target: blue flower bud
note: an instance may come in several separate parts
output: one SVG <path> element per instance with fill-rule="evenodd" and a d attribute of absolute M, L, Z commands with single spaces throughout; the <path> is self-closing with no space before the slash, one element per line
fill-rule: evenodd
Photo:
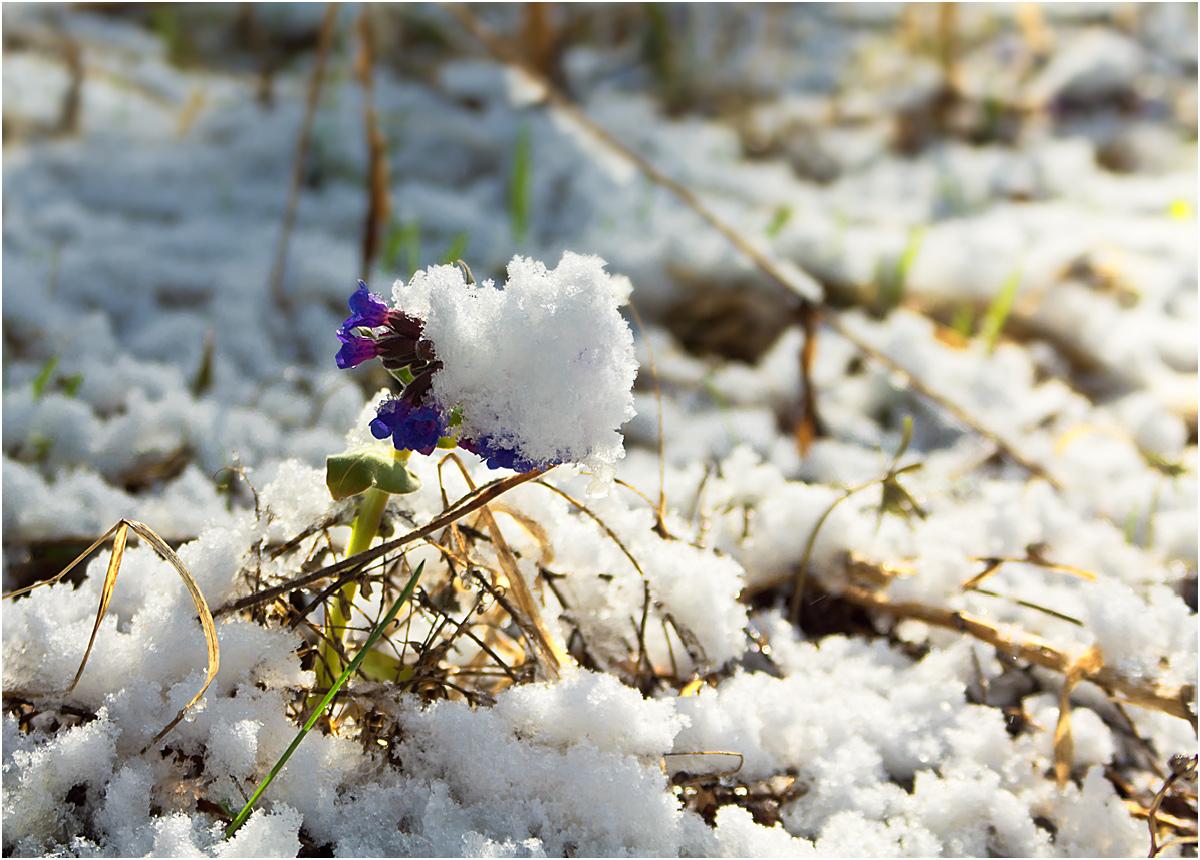
<path fill-rule="evenodd" d="M 379 296 L 370 294 L 364 281 L 359 280 L 359 289 L 353 293 L 349 300 L 349 306 L 352 314 L 343 324 L 342 331 L 344 332 L 356 327 L 376 328 L 385 324 L 389 311 L 387 304 Z"/>
<path fill-rule="evenodd" d="M 343 344 L 335 358 L 338 369 L 349 369 L 357 366 L 363 362 L 374 358 L 379 355 L 379 341 L 368 337 L 348 333 L 344 330 L 336 334 Z"/>

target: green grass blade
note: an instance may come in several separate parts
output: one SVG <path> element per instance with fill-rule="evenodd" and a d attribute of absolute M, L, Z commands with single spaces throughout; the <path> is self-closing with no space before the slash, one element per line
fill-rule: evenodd
<path fill-rule="evenodd" d="M 441 262 L 445 265 L 453 265 L 462 257 L 466 246 L 467 236 L 466 232 L 459 232 L 454 237 L 442 258 Z"/>
<path fill-rule="evenodd" d="M 528 232 L 531 200 L 531 152 L 532 144 L 529 124 L 524 124 L 521 129 L 515 145 L 509 191 L 510 197 L 510 219 L 514 241 L 518 244 L 523 243 Z"/>
<path fill-rule="evenodd" d="M 974 313 L 969 303 L 963 302 L 954 309 L 953 316 L 949 327 L 965 339 L 969 339 L 974 325 Z"/>
<path fill-rule="evenodd" d="M 779 206 L 775 211 L 771 220 L 766 229 L 766 235 L 770 238 L 775 238 L 791 218 L 793 214 L 793 210 L 791 206 L 785 204 Z"/>
<path fill-rule="evenodd" d="M 1021 271 L 1019 267 L 1009 277 L 1002 286 L 998 294 L 988 309 L 981 324 L 980 335 L 985 342 L 988 354 L 993 352 L 999 336 L 1002 331 L 1013 306 L 1022 278 Z"/>
<path fill-rule="evenodd" d="M 395 270 L 399 265 L 401 253 L 405 256 L 406 264 L 403 270 L 408 279 L 416 271 L 420 261 L 420 223 L 416 218 L 403 223 L 392 222 L 387 232 L 382 255 L 382 265 L 385 270 Z"/>
<path fill-rule="evenodd" d="M 899 257 L 889 260 L 881 260 L 876 268 L 877 304 L 879 315 L 885 315 L 900 305 L 907 287 L 908 274 L 917 255 L 924 235 L 924 229 L 918 225 L 910 231 L 908 241 Z"/>
<path fill-rule="evenodd" d="M 356 672 L 368 653 L 411 596 L 423 569 L 423 561 L 415 571 L 402 592 L 383 619 L 374 629 L 363 646 L 339 676 L 301 730 L 225 832 L 226 838 L 231 838 L 250 815 L 256 801 L 286 764 L 301 742 L 332 701 L 344 683 Z"/>
<path fill-rule="evenodd" d="M 44 363 L 38 374 L 33 381 L 32 388 L 34 399 L 39 399 L 43 396 L 57 366 L 58 358 L 55 353 Z"/>

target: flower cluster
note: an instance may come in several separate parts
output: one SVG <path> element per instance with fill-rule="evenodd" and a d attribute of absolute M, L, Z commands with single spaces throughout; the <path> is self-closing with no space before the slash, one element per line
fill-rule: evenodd
<path fill-rule="evenodd" d="M 423 337 L 424 321 L 387 306 L 381 297 L 370 293 L 362 280 L 348 302 L 352 315 L 346 319 L 337 335 L 342 344 L 336 356 L 337 367 L 347 370 L 374 358 L 381 359 L 385 368 L 405 384 L 400 396 L 383 401 L 369 427 L 376 439 L 391 439 L 395 448 L 429 454 L 451 434 L 451 417 L 429 397 L 435 373 L 444 366 L 438 359 L 432 342 Z M 548 466 L 551 462 L 535 462 L 488 437 L 475 439 L 462 437 L 456 440 L 457 445 L 485 459 L 490 469 L 505 468 L 523 472 Z"/>

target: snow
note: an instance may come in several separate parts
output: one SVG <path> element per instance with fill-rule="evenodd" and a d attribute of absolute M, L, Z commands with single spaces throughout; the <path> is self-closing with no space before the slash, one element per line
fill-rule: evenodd
<path fill-rule="evenodd" d="M 417 273 L 407 285 L 398 280 L 393 290 L 396 307 L 424 319 L 424 336 L 431 340 L 443 366 L 434 376 L 432 399 L 447 413 L 459 406 L 463 413 L 462 433 L 471 438 L 488 438 L 534 462 L 581 463 L 594 471 L 593 489 L 607 491 L 624 448 L 618 428 L 634 414 L 631 389 L 637 371 L 630 328 L 617 309 L 626 302 L 631 286 L 627 278 L 615 279 L 603 272 L 601 259 L 567 252 L 553 271 L 541 263 L 516 256 L 508 265 L 508 280 L 498 289 L 490 280 L 468 288 L 461 268 L 444 266 Z"/>
<path fill-rule="evenodd" d="M 81 578 L 3 602 L 3 851 L 14 856 L 791 856 L 1142 856 L 1149 831 L 1125 801 L 1148 806 L 1171 755 L 1196 751 L 1193 725 L 1166 710 L 1197 684 L 1195 6 L 1047 6 L 1035 22 L 1006 7 L 960 7 L 962 101 L 942 116 L 930 12 L 893 6 L 669 7 L 658 24 L 672 51 L 636 43 L 646 10 L 550 8 L 564 35 L 560 72 L 585 115 L 679 182 L 774 260 L 823 312 L 808 375 L 793 301 L 692 211 L 540 95 L 535 84 L 481 54 L 439 6 L 378 8 L 374 100 L 387 146 L 392 213 L 369 271 L 360 271 L 367 157 L 348 8 L 331 53 L 279 295 L 270 284 L 320 11 L 316 6 L 162 7 L 156 24 L 140 12 L 5 4 L 3 524 L 5 591 L 52 574 L 122 517 L 144 522 L 174 546 L 216 616 L 221 668 L 201 700 L 154 750 L 142 751 L 204 683 L 206 648 L 193 601 L 174 569 L 142 542 L 130 543 L 83 675 L 68 693 L 90 637 L 109 559 L 102 549 Z M 471 433 L 556 467 L 488 505 L 550 635 L 567 655 L 559 673 L 544 672 L 510 613 L 513 573 L 477 513 L 372 565 L 350 611 L 352 649 L 391 604 L 404 571 L 424 562 L 419 608 L 405 612 L 378 651 L 420 671 L 411 684 L 352 678 L 326 723 L 310 732 L 235 836 L 224 828 L 294 738 L 312 689 L 321 609 L 289 625 L 331 580 L 290 584 L 342 558 L 357 500 L 331 500 L 322 461 L 348 447 L 389 451 L 367 429 L 392 384 L 378 368 L 335 369 L 336 331 L 358 276 L 419 319 L 441 362 L 430 395 Z M 393 540 L 432 521 L 473 487 L 510 475 L 462 449 L 410 458 L 420 489 L 387 501 L 380 539 Z M 1083 681 L 1071 693 L 1072 779 L 1056 787 L 1054 738 L 1066 668 L 1094 647 L 1123 688 L 1163 692 L 1157 711 Z M 520 140 L 531 141 L 530 218 L 522 240 L 509 207 Z M 245 13 L 284 56 L 266 79 L 238 34 Z M 912 436 L 895 478 L 921 510 L 882 511 L 885 479 L 911 418 Z M 73 76 L 63 46 L 73 39 L 84 63 L 77 128 L 56 128 Z M 1010 283 L 1017 292 L 1000 338 L 980 337 L 984 315 Z M 1008 656 L 971 630 L 1062 658 L 1055 668 Z M 823 433 L 803 452 L 794 435 L 806 398 L 816 400 Z M 502 33 L 520 32 L 521 8 L 493 4 L 474 11 Z M 240 612 L 230 602 L 287 582 L 279 598 Z M 807 559 L 800 623 L 790 620 L 792 586 Z M 880 307 L 878 281 L 893 273 L 899 306 Z M 477 284 L 444 257 L 459 238 Z M 1045 470 L 1036 476 L 997 447 L 1003 443 Z M 863 352 L 851 337 L 904 368 L 900 374 Z M 864 610 L 862 593 L 888 601 L 891 612 Z M 960 408 L 976 428 L 909 382 Z"/>

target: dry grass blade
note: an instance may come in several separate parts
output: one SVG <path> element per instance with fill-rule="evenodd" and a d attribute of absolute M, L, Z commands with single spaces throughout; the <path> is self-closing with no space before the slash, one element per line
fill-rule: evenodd
<path fill-rule="evenodd" d="M 813 370 L 816 348 L 817 316 L 813 308 L 806 304 L 800 309 L 799 316 L 804 335 L 804 340 L 800 358 L 800 373 L 803 390 L 801 415 L 793 431 L 801 457 L 807 456 L 812 445 L 823 432 L 817 410 L 816 397 L 813 379 Z"/>
<path fill-rule="evenodd" d="M 1061 791 L 1069 780 L 1074 758 L 1074 743 L 1070 719 L 1070 706 L 1069 697 L 1071 692 L 1085 676 L 1093 674 L 1104 666 L 1103 655 L 1098 646 L 1093 645 L 1081 658 L 1070 666 L 1066 673 L 1059 704 L 1059 715 L 1054 734 L 1054 766 L 1057 785 Z"/>
<path fill-rule="evenodd" d="M 167 726 L 148 744 L 143 753 L 159 742 L 182 720 L 186 713 L 203 695 L 217 673 L 219 665 L 219 648 L 215 623 L 206 601 L 195 579 L 173 549 L 155 532 L 143 523 L 122 519 L 63 570 L 53 578 L 5 595 L 5 600 L 41 586 L 55 583 L 86 558 L 110 536 L 115 534 L 113 547 L 103 585 L 95 622 L 84 654 L 75 676 L 66 692 L 73 691 L 81 677 L 91 653 L 102 621 L 112 596 L 127 542 L 128 532 L 131 530 L 150 545 L 166 561 L 173 566 L 183 580 L 196 606 L 205 637 L 207 649 L 207 675 L 202 687 Z"/>
<path fill-rule="evenodd" d="M 656 448 L 659 470 L 659 487 L 658 504 L 654 506 L 657 522 L 656 527 L 665 538 L 666 536 L 665 518 L 666 512 L 664 439 L 661 389 L 652 346 L 644 325 L 634 303 L 630 301 L 629 306 L 634 320 L 642 336 L 642 341 L 646 348 L 655 396 L 657 415 L 657 431 Z"/>
<path fill-rule="evenodd" d="M 1160 823 L 1174 825 L 1173 817 L 1162 814 L 1160 808 L 1168 792 L 1180 781 L 1194 783 L 1196 778 L 1198 759 L 1196 755 L 1180 755 L 1172 756 L 1170 763 L 1171 772 L 1155 796 L 1152 805 L 1146 813 L 1150 834 L 1151 848 L 1148 857 L 1155 858 L 1168 846 L 1189 843 L 1194 844 L 1198 842 L 1195 821 L 1181 822 L 1186 828 L 1185 835 L 1158 844 L 1158 829 Z M 1193 807 L 1195 797 L 1192 793 Z"/>
<path fill-rule="evenodd" d="M 649 581 L 643 568 L 614 531 L 599 517 L 585 505 L 562 490 L 542 480 L 534 482 L 563 498 L 595 522 L 616 545 L 634 567 L 642 581 L 644 594 L 643 609 L 640 622 L 636 624 L 638 643 L 638 652 L 636 673 L 639 679 L 644 665 L 651 677 L 654 673 L 650 664 L 645 639 L 646 629 L 651 601 L 651 594 Z"/>
<path fill-rule="evenodd" d="M 1005 563 L 1020 563 L 1029 564 L 1052 570 L 1058 570 L 1085 578 L 1090 581 L 1097 581 L 1096 575 L 1088 571 L 1068 565 L 1055 563 L 1042 558 L 1035 552 L 1029 552 L 1024 558 L 1012 557 L 971 557 L 971 561 L 981 562 L 986 565 L 984 570 L 961 585 L 964 590 L 976 588 L 982 581 L 992 575 Z"/>
<path fill-rule="evenodd" d="M 645 572 L 639 562 L 625 546 L 618 535 L 610 527 L 585 505 L 561 489 L 542 480 L 538 480 L 534 482 L 563 498 L 595 522 L 616 545 L 631 563 L 643 581 L 648 582 Z"/>
<path fill-rule="evenodd" d="M 742 753 L 726 751 L 665 752 L 660 759 L 660 767 L 664 774 L 670 775 L 674 785 L 685 785 L 734 775 L 741 770 L 745 759 Z"/>
<path fill-rule="evenodd" d="M 571 658 L 556 641 L 543 620 L 537 604 L 512 551 L 504 537 L 488 503 L 479 507 L 480 514 L 490 534 L 500 564 L 514 595 L 518 612 L 513 618 L 535 645 L 535 651 L 539 661 L 549 678 L 556 680 L 560 676 L 562 667 L 572 662 Z M 475 491 L 475 485 L 457 455 L 450 454 L 441 461 L 453 460 L 459 468 L 470 489 Z"/>
<path fill-rule="evenodd" d="M 125 549 L 129 527 L 125 521 L 121 521 L 115 528 L 115 536 L 109 564 L 104 581 L 96 618 L 85 652 L 75 676 L 68 688 L 68 693 L 74 690 L 83 672 L 93 647 L 101 623 L 111 598 Z"/>
<path fill-rule="evenodd" d="M 196 606 L 205 637 L 207 649 L 207 669 L 205 681 L 201 688 L 176 716 L 147 746 L 144 752 L 157 744 L 182 720 L 188 710 L 201 698 L 216 675 L 219 667 L 219 648 L 215 623 L 206 601 L 195 579 L 172 548 L 149 527 L 137 521 L 122 521 L 131 529 L 154 548 L 167 562 L 173 566 L 183 580 Z M 109 569 L 115 582 L 115 570 Z"/>
<path fill-rule="evenodd" d="M 99 538 L 64 569 L 51 578 L 15 590 L 4 595 L 3 600 L 11 599 L 29 592 L 37 588 L 54 584 L 60 581 L 72 570 L 102 544 L 121 527 L 120 522 Z"/>

